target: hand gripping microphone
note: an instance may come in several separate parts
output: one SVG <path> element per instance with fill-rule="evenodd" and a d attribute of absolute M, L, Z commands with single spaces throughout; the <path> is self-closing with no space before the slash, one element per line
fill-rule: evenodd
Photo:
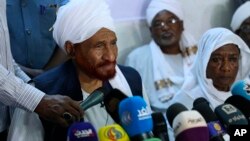
<path fill-rule="evenodd" d="M 115 122 L 119 124 L 120 122 L 120 120 L 118 112 L 119 103 L 123 100 L 127 98 L 127 96 L 119 90 L 117 89 L 112 89 L 111 91 L 104 96 L 104 100 L 103 100 L 106 110 L 113 119 Z"/>
<path fill-rule="evenodd" d="M 222 104 L 215 108 L 215 113 L 222 124 L 224 124 L 224 128 L 225 127 L 227 131 L 230 125 L 248 125 L 248 122 L 246 118 L 242 113 L 240 110 L 239 110 L 234 106 L 230 104 Z"/>
<path fill-rule="evenodd" d="M 127 134 L 121 126 L 117 124 L 114 124 L 106 126 L 100 128 L 98 132 L 99 141 L 129 141 L 129 138 Z"/>
<path fill-rule="evenodd" d="M 234 95 L 230 97 L 224 102 L 227 103 L 231 104 L 237 108 L 244 114 L 248 121 L 249 124 L 250 122 L 250 113 L 249 109 L 250 105 L 250 101 L 249 101 L 243 97 L 238 95 Z"/>
<path fill-rule="evenodd" d="M 166 121 L 163 115 L 161 114 L 163 113 L 157 112 L 153 113 L 152 112 L 153 126 L 153 132 L 154 136 L 160 139 L 162 140 L 160 141 L 169 141 L 169 139 L 167 125 Z"/>
<path fill-rule="evenodd" d="M 245 98 L 249 101 L 250 101 L 250 84 L 249 84 L 245 81 L 244 80 L 240 80 L 236 82 L 232 85 L 231 90 L 232 95 L 237 95 L 241 96 Z"/>
<path fill-rule="evenodd" d="M 93 125 L 88 122 L 76 122 L 74 123 L 69 127 L 67 135 L 67 141 L 98 141 L 97 133 L 96 132 L 93 126 Z"/>
<path fill-rule="evenodd" d="M 101 87 L 97 89 L 92 92 L 85 100 L 80 103 L 80 105 L 83 110 L 87 110 L 89 108 L 98 104 L 102 102 L 105 94 L 106 94 L 106 92 L 104 88 Z"/>
<path fill-rule="evenodd" d="M 206 120 L 209 131 L 210 139 L 210 141 L 224 141 L 223 136 L 226 133 L 224 129 L 219 121 L 217 117 L 210 107 L 209 104 L 209 103 L 205 98 L 201 97 L 195 100 L 193 104 L 193 110 L 197 110 L 204 118 Z"/>
<path fill-rule="evenodd" d="M 145 101 L 144 101 L 142 97 L 138 96 L 132 96 L 134 97 L 129 97 L 120 102 L 119 107 L 119 115 L 121 122 L 122 127 L 123 127 L 128 134 L 131 140 L 134 141 L 142 141 L 146 139 L 149 139 L 153 137 L 152 128 L 153 130 L 153 123 L 152 119 L 151 112 Z"/>
<path fill-rule="evenodd" d="M 172 123 L 172 127 L 174 131 L 174 133 L 176 140 L 174 141 L 209 141 L 209 132 L 205 120 L 201 115 L 201 114 L 194 110 L 189 111 L 183 109 L 187 109 L 186 107 L 179 103 L 176 103 L 172 105 L 167 109 L 167 116 L 170 123 Z M 171 116 L 171 115 L 175 115 L 176 116 Z M 173 120 L 173 121 L 170 120 L 174 119 Z"/>

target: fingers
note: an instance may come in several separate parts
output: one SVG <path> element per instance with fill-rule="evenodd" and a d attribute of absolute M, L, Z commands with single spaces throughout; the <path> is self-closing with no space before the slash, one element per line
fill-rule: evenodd
<path fill-rule="evenodd" d="M 70 113 L 73 117 L 75 121 L 80 121 L 81 117 L 83 117 L 83 111 L 80 107 L 80 106 L 77 101 L 74 101 L 68 97 L 64 97 L 65 103 L 67 100 L 68 105 L 63 104 L 62 106 L 65 110 L 66 112 Z"/>
<path fill-rule="evenodd" d="M 80 120 L 83 116 L 83 111 L 80 107 L 79 103 L 76 101 L 74 101 L 70 98 L 66 96 L 58 95 L 49 95 L 51 96 L 46 95 L 41 101 L 35 110 L 39 115 L 40 116 L 47 120 L 57 123 L 58 123 L 62 126 L 67 126 L 76 121 L 80 121 Z M 65 113 L 68 113 L 68 119 L 67 120 L 67 116 L 65 120 Z M 69 116 L 70 117 L 72 118 L 69 119 Z"/>

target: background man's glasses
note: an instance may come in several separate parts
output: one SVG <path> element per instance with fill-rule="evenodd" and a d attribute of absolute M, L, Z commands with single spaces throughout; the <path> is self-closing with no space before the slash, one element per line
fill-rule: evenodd
<path fill-rule="evenodd" d="M 171 18 L 165 21 L 161 21 L 159 20 L 154 22 L 152 26 L 156 28 L 161 28 L 167 26 L 165 25 L 169 26 L 173 25 L 179 22 L 180 20 L 176 18 Z"/>

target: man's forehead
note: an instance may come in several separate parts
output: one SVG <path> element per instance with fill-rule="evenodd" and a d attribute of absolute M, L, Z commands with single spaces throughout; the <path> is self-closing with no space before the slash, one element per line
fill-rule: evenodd
<path fill-rule="evenodd" d="M 91 39 L 97 40 L 101 38 L 114 38 L 115 40 L 116 36 L 115 32 L 114 32 L 111 30 L 104 28 L 101 29 L 92 36 Z"/>

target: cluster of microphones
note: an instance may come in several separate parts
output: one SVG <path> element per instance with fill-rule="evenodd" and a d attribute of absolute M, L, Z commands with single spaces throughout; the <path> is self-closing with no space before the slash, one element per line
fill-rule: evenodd
<path fill-rule="evenodd" d="M 169 106 L 165 114 L 166 118 L 164 117 L 164 113 L 156 112 L 152 113 L 145 101 L 139 96 L 128 97 L 118 89 L 112 89 L 111 91 L 107 92 L 101 88 L 96 90 L 85 100 L 81 103 L 81 107 L 85 110 L 93 106 L 102 102 L 104 105 L 108 113 L 116 123 L 102 127 L 97 132 L 91 123 L 87 122 L 77 122 L 72 124 L 68 130 L 67 140 L 70 141 L 169 141 L 168 126 L 172 128 L 174 133 L 175 141 L 230 141 L 229 131 L 231 126 L 236 125 L 248 125 L 250 118 L 250 104 L 249 85 L 244 81 L 239 81 L 233 84 L 231 91 L 233 95 L 227 99 L 224 104 L 222 104 L 215 108 L 214 111 L 210 108 L 209 102 L 204 98 L 198 98 L 194 101 L 192 110 L 187 109 L 182 103 L 175 103 Z M 169 125 L 165 122 L 167 117 Z"/>

